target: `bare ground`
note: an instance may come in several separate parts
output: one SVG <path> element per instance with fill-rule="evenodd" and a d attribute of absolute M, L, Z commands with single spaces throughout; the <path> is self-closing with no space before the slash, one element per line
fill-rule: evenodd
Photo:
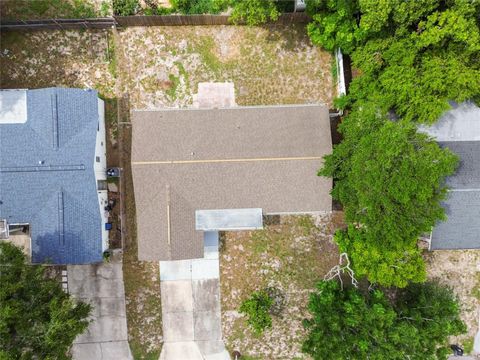
<path fill-rule="evenodd" d="M 461 318 L 467 325 L 467 334 L 457 337 L 453 337 L 451 342 L 463 345 L 468 352 L 473 344 L 473 339 L 480 326 L 480 250 L 460 250 L 450 251 L 442 250 L 426 253 L 425 258 L 427 266 L 427 271 L 429 279 L 437 279 L 442 283 L 451 287 L 459 299 L 461 306 Z"/>
<path fill-rule="evenodd" d="M 256 28 L 228 26 L 217 26 L 151 27 L 147 28 L 133 27 L 122 30 L 120 34 L 128 63 L 128 79 L 124 85 L 130 93 L 133 108 L 185 107 L 192 104 L 192 94 L 197 93 L 197 83 L 208 81 L 232 81 L 235 85 L 237 104 L 245 105 L 308 103 L 325 103 L 330 105 L 334 95 L 331 71 L 331 55 L 311 44 L 304 30 L 304 25 L 291 27 L 273 26 Z"/>

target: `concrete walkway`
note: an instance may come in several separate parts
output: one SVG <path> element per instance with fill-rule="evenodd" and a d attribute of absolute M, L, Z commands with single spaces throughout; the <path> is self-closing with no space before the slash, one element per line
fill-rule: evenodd
<path fill-rule="evenodd" d="M 173 261 L 160 261 L 160 271 L 164 343 L 160 360 L 195 360 L 199 359 L 212 360 L 229 360 L 230 356 L 225 349 L 222 337 L 220 305 L 218 234 L 211 237 L 207 237 L 205 245 L 205 255 L 203 259 Z"/>
<path fill-rule="evenodd" d="M 72 347 L 73 360 L 128 360 L 133 359 L 128 343 L 124 286 L 122 268 L 122 253 L 113 254 L 109 263 L 90 265 L 72 265 L 67 267 L 69 293 L 75 297 L 93 305 L 92 322 L 84 333 L 76 338 Z"/>

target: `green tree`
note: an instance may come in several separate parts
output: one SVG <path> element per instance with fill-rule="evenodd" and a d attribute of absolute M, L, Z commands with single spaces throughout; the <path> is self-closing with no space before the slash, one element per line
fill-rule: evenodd
<path fill-rule="evenodd" d="M 405 120 L 427 123 L 431 123 L 437 120 L 441 113 L 449 108 L 448 101 L 453 100 L 459 102 L 469 99 L 480 101 L 480 32 L 479 28 L 480 2 L 460 0 L 450 0 L 443 3 L 436 0 L 405 1 L 401 0 L 314 0 L 306 4 L 314 19 L 308 26 L 308 32 L 313 43 L 330 50 L 340 47 L 344 53 L 351 54 L 354 67 L 359 70 L 360 75 L 354 78 L 349 91 L 350 105 L 356 102 L 375 102 L 382 111 L 392 111 Z"/>
<path fill-rule="evenodd" d="M 353 51 L 358 41 L 359 35 L 359 28 L 357 22 L 357 17 L 359 10 L 359 6 L 357 1 L 347 0 L 313 0 L 307 2 L 307 12 L 312 15 L 313 21 L 307 27 L 307 31 L 310 38 L 314 44 L 321 46 L 327 50 L 332 51 L 339 46 L 345 53 L 349 53 Z"/>
<path fill-rule="evenodd" d="M 181 13 L 186 14 L 216 14 L 226 9 L 229 4 L 230 0 L 172 0 L 173 7 Z"/>
<path fill-rule="evenodd" d="M 406 286 L 408 281 L 424 281 L 424 269 L 416 243 L 419 236 L 430 231 L 435 222 L 446 218 L 440 202 L 445 198 L 446 190 L 444 183 L 445 176 L 453 173 L 458 159 L 447 149 L 440 148 L 437 143 L 424 134 L 418 133 L 414 125 L 404 121 L 390 121 L 373 106 L 355 111 L 344 120 L 339 129 L 345 137 L 331 155 L 326 156 L 323 168 L 319 171 L 319 175 L 331 177 L 336 181 L 331 196 L 343 204 L 347 223 L 352 225 L 346 230 L 336 235 L 336 239 L 342 250 L 349 254 L 356 272 L 360 275 L 366 275 L 370 281 L 386 286 Z"/>
<path fill-rule="evenodd" d="M 68 351 L 75 337 L 85 331 L 89 322 L 87 318 L 91 310 L 91 306 L 81 302 L 77 302 L 64 292 L 57 281 L 46 277 L 44 266 L 27 264 L 26 257 L 18 247 L 6 242 L 0 242 L 0 358 L 13 359 L 69 359 Z"/>
<path fill-rule="evenodd" d="M 313 0 L 307 3 L 313 22 L 308 25 L 308 32 L 313 42 L 329 50 L 339 47 L 351 56 L 353 65 L 358 71 L 350 85 L 348 95 L 335 100 L 335 104 L 347 112 L 340 129 L 344 139 L 326 159 L 319 175 L 333 177 L 335 184 L 332 195 L 344 205 L 349 228 L 336 234 L 336 239 L 342 250 L 348 253 L 357 274 L 367 276 L 370 281 L 387 286 L 406 286 L 409 281 L 420 282 L 425 279 L 425 268 L 415 242 L 421 234 L 429 231 L 436 221 L 446 219 L 440 204 L 445 195 L 444 177 L 453 173 L 456 161 L 453 155 L 416 131 L 417 123 L 434 123 L 442 113 L 450 108 L 449 101 L 480 100 L 480 2 L 461 0 L 438 1 L 434 0 L 405 1 L 401 0 Z"/>
<path fill-rule="evenodd" d="M 112 0 L 113 10 L 114 15 L 121 16 L 130 16 L 135 15 L 140 8 L 139 0 Z"/>
<path fill-rule="evenodd" d="M 467 329 L 460 319 L 458 304 L 450 289 L 431 283 L 411 286 L 395 294 L 393 304 L 381 290 L 375 290 L 371 292 L 363 292 L 353 287 L 342 290 L 337 281 L 323 281 L 318 284 L 316 291 L 311 295 L 308 307 L 312 318 L 303 321 L 308 333 L 301 349 L 316 360 L 325 359 L 346 359 L 397 360 L 408 358 L 413 360 L 438 359 L 446 359 L 447 350 L 446 346 L 448 336 L 463 333 Z"/>
<path fill-rule="evenodd" d="M 280 12 L 277 7 L 277 1 L 273 0 L 235 0 L 233 3 L 233 8 L 230 19 L 234 24 L 244 23 L 250 26 L 254 26 L 263 24 L 269 21 L 274 21 L 278 19 Z"/>

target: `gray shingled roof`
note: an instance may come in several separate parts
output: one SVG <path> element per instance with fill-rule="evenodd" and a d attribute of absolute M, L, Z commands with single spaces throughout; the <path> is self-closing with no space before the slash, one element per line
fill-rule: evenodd
<path fill-rule="evenodd" d="M 29 223 L 32 243 L 32 261 L 36 263 L 51 262 L 57 264 L 78 264 L 102 261 L 101 231 L 102 227 L 94 169 L 95 147 L 98 123 L 97 91 L 89 90 L 51 88 L 27 91 L 27 122 L 20 124 L 0 124 L 0 218 L 5 218 L 10 223 Z"/>
<path fill-rule="evenodd" d="M 331 180 L 315 176 L 323 156 L 332 150 L 328 111 L 325 106 L 311 106 L 243 107 L 229 109 L 138 111 L 133 113 L 132 166 L 137 217 L 137 231 L 140 260 L 167 260 L 196 258 L 203 257 L 203 233 L 195 230 L 195 210 L 242 208 L 262 208 L 265 213 L 301 213 L 331 210 Z"/>
<path fill-rule="evenodd" d="M 432 232 L 431 245 L 431 250 L 444 249 L 469 249 L 480 248 L 480 109 L 470 101 L 459 105 L 454 105 L 453 109 L 445 113 L 436 124 L 428 128 L 424 126 L 421 130 L 436 138 L 439 142 L 440 146 L 448 148 L 459 156 L 460 164 L 455 174 L 447 178 L 446 182 L 450 189 L 447 198 L 443 204 L 447 217 L 446 221 L 437 223 Z"/>

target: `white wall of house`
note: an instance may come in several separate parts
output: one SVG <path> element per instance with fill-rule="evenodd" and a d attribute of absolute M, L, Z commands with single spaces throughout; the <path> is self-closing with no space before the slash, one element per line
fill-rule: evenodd
<path fill-rule="evenodd" d="M 94 166 L 95 178 L 98 185 L 98 181 L 106 181 L 107 177 L 106 172 L 107 168 L 106 159 L 106 140 L 105 117 L 104 101 L 98 98 L 98 128 L 96 140 Z M 105 251 L 108 247 L 108 241 L 109 235 L 107 230 L 105 230 L 105 225 L 108 221 L 108 214 L 104 209 L 108 204 L 108 190 L 98 190 L 97 186 L 97 190 L 100 212 L 102 219 L 102 250 Z"/>

